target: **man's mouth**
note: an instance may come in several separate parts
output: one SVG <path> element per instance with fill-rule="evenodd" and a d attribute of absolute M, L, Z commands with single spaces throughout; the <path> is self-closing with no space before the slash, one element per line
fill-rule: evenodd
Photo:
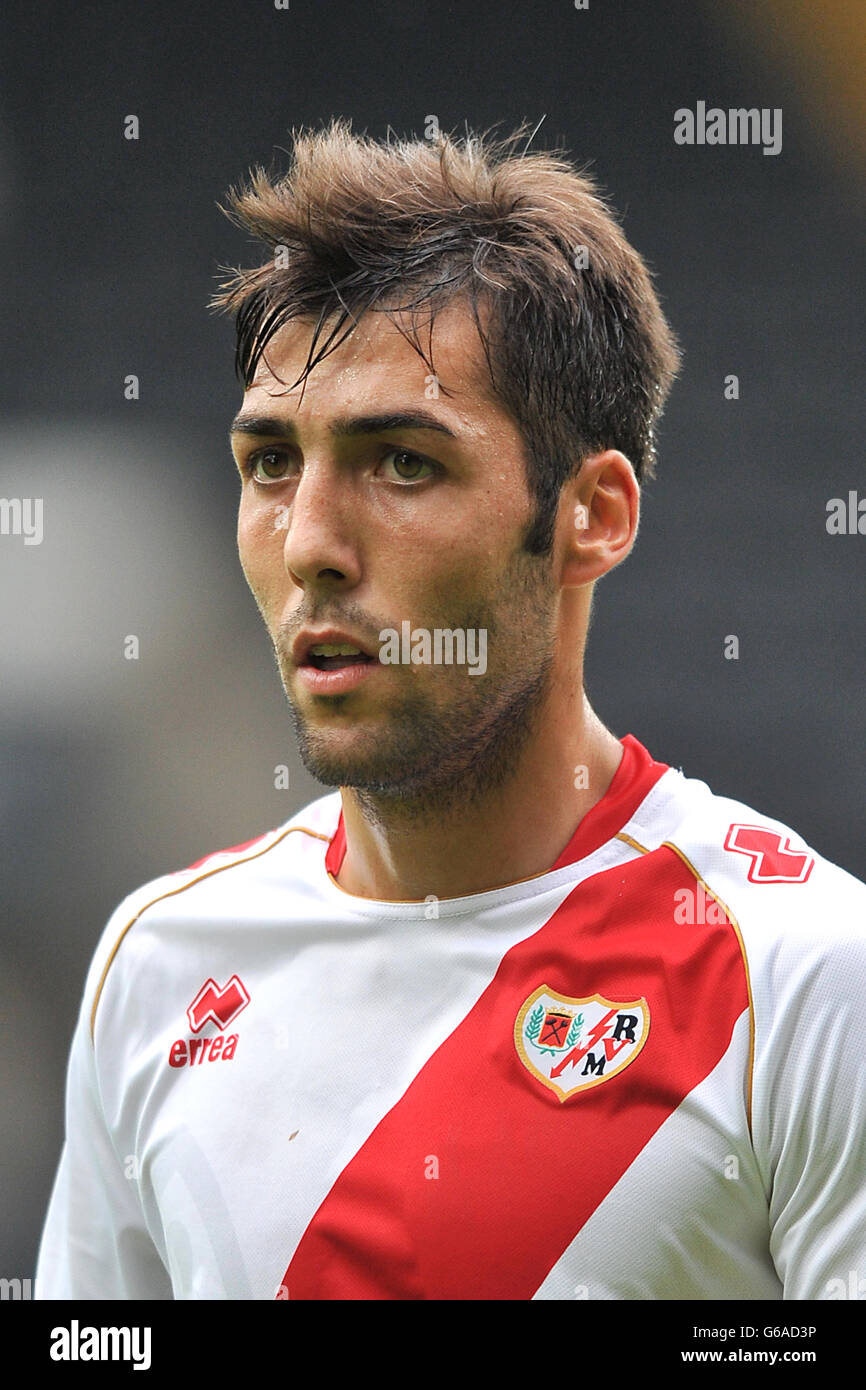
<path fill-rule="evenodd" d="M 362 652 L 357 648 L 346 643 L 336 644 L 320 643 L 311 646 L 307 654 L 305 664 L 312 666 L 319 670 L 334 670 L 353 665 L 372 663 L 375 659 Z"/>

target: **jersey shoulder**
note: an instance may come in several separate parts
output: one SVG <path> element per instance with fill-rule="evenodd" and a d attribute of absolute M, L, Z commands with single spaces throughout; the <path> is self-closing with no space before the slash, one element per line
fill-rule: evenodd
<path fill-rule="evenodd" d="M 342 803 L 337 791 L 318 798 L 294 814 L 287 822 L 250 840 L 209 853 L 182 869 L 167 872 L 142 884 L 122 899 L 107 921 L 93 955 L 86 980 L 83 1006 L 89 1009 L 92 1036 L 97 1006 L 107 977 L 131 932 L 142 919 L 150 920 L 154 914 L 174 917 L 194 916 L 215 902 L 253 901 L 250 895 L 276 879 L 285 891 L 301 888 L 320 870 L 327 848 L 337 829 Z"/>
<path fill-rule="evenodd" d="M 749 1064 L 745 1081 L 752 1148 L 768 1204 L 769 1248 L 787 1299 L 824 1299 L 848 1288 L 848 1272 L 863 1267 L 866 1199 L 862 1176 L 866 1162 L 866 1129 L 860 1121 L 866 1109 L 866 1080 L 857 1042 L 866 1030 L 866 884 L 825 857 L 791 826 L 738 801 L 713 794 L 704 783 L 680 778 L 676 812 L 662 839 L 692 864 L 702 883 L 722 904 L 740 939 L 750 1002 Z"/>
<path fill-rule="evenodd" d="M 740 928 L 747 953 L 765 954 L 772 943 L 788 952 L 817 949 L 831 951 L 851 944 L 859 949 L 866 944 L 866 884 L 818 852 L 795 828 L 740 801 L 714 793 L 706 783 L 671 770 L 671 790 L 663 813 L 654 827 L 655 839 L 648 849 L 665 844 L 676 852 L 701 886 L 721 902 Z"/>

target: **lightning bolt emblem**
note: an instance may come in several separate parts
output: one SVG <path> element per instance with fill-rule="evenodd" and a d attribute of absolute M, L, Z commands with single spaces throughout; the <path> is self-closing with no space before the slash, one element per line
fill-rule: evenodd
<path fill-rule="evenodd" d="M 558 1078 L 567 1065 L 576 1065 L 592 1048 L 596 1044 L 601 1041 L 607 1031 L 612 1020 L 619 1010 L 614 1006 L 592 1029 L 588 1041 L 582 1045 L 576 1045 L 552 1068 L 550 1075 L 552 1079 Z"/>
<path fill-rule="evenodd" d="M 642 1050 L 649 1032 L 650 1012 L 646 998 L 619 1003 L 600 994 L 579 998 L 564 995 L 545 984 L 538 987 L 524 1002 L 515 1021 L 514 1040 L 517 1053 L 525 1068 L 563 1102 L 581 1090 L 604 1083 L 624 1070 Z M 585 1019 L 583 1036 L 563 1054 L 543 1045 L 550 1041 L 543 1025 L 551 1015 L 571 1014 L 575 1018 L 579 1012 Z M 578 1065 L 588 1058 L 584 1067 Z"/>

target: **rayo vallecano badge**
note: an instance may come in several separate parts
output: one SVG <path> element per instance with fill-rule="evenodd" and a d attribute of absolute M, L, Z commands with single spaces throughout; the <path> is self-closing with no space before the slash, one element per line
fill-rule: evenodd
<path fill-rule="evenodd" d="M 521 1007 L 515 1023 L 514 1036 L 517 1053 L 529 1072 L 564 1101 L 579 1091 L 598 1085 L 614 1076 L 630 1064 L 642 1049 L 649 1032 L 649 1008 L 645 998 L 626 1003 L 616 1003 L 598 994 L 584 998 L 572 998 L 558 993 L 544 984 L 534 991 Z"/>

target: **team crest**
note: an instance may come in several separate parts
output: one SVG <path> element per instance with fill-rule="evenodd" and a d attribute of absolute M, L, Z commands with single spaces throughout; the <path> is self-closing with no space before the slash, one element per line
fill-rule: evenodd
<path fill-rule="evenodd" d="M 562 995 L 543 984 L 532 993 L 520 1009 L 515 1023 L 514 1038 L 517 1052 L 526 1069 L 563 1102 L 577 1092 L 600 1084 L 623 1070 L 640 1052 L 649 1033 L 649 1008 L 644 998 L 629 1003 L 616 1003 L 598 994 L 578 999 Z"/>

